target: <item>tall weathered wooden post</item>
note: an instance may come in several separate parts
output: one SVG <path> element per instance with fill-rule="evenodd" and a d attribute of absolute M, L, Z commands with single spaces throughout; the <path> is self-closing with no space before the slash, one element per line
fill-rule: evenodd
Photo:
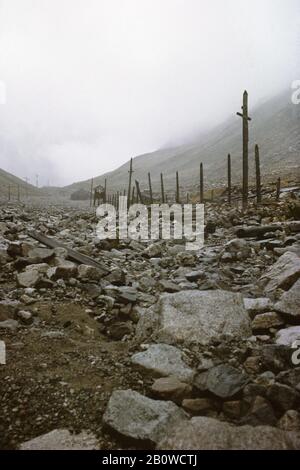
<path fill-rule="evenodd" d="M 133 171 L 133 167 L 132 169 L 133 164 L 133 160 L 131 157 L 130 163 L 129 176 L 128 193 L 128 199 L 127 204 L 129 209 L 131 202 L 130 200 L 131 190 L 132 177 Z"/>
<path fill-rule="evenodd" d="M 179 178 L 179 174 L 180 173 L 176 172 L 176 203 L 179 204 L 180 204 L 180 193 Z"/>
<path fill-rule="evenodd" d="M 152 190 L 151 175 L 149 171 L 148 176 L 149 188 L 150 200 L 150 204 L 153 204 L 153 195 Z"/>
<path fill-rule="evenodd" d="M 231 204 L 231 195 L 232 191 L 231 184 L 231 156 L 232 155 L 228 154 L 228 204 L 232 205 Z"/>
<path fill-rule="evenodd" d="M 105 179 L 104 192 L 104 201 L 102 202 L 106 203 L 107 201 L 107 179 Z"/>
<path fill-rule="evenodd" d="M 91 181 L 90 196 L 90 207 L 92 206 L 93 200 L 93 183 L 94 181 L 92 177 Z"/>
<path fill-rule="evenodd" d="M 165 202 L 164 186 L 163 175 L 161 172 L 161 189 L 162 203 L 166 203 Z"/>
<path fill-rule="evenodd" d="M 260 161 L 259 146 L 257 145 L 255 145 L 255 158 L 256 178 L 256 188 L 257 204 L 260 204 L 262 200 L 261 191 L 261 180 L 260 165 Z"/>
<path fill-rule="evenodd" d="M 279 201 L 281 192 L 281 178 L 279 177 L 276 184 L 276 200 Z"/>
<path fill-rule="evenodd" d="M 243 188 L 243 192 L 242 196 L 243 200 L 243 208 L 246 208 L 248 203 L 248 183 L 249 175 L 248 177 L 249 172 L 248 155 L 249 135 L 249 131 L 248 124 L 251 119 L 248 115 L 248 95 L 247 91 L 244 91 L 243 98 L 243 105 L 242 107 L 243 113 L 237 113 L 238 116 L 242 117 L 243 123 L 243 185 L 242 183 Z"/>
<path fill-rule="evenodd" d="M 204 200 L 204 187 L 203 170 L 203 163 L 201 163 L 200 166 L 200 204 L 203 204 Z"/>
<path fill-rule="evenodd" d="M 133 187 L 132 192 L 131 199 L 131 203 L 134 204 L 135 204 L 135 187 Z"/>

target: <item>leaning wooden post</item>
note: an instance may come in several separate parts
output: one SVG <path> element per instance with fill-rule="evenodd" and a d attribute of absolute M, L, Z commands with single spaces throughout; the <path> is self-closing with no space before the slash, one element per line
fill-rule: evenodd
<path fill-rule="evenodd" d="M 249 171 L 248 164 L 248 153 L 249 135 L 248 122 L 252 120 L 248 115 L 248 94 L 246 90 L 243 95 L 243 105 L 242 107 L 243 113 L 237 113 L 238 116 L 242 117 L 243 123 L 243 185 L 242 183 L 243 189 L 243 196 L 242 194 L 243 202 L 243 208 L 246 208 L 248 203 L 248 175 Z"/>
<path fill-rule="evenodd" d="M 150 200 L 150 204 L 153 204 L 153 195 L 152 190 L 151 175 L 149 171 L 148 176 L 149 188 Z"/>
<path fill-rule="evenodd" d="M 135 187 L 134 186 L 132 190 L 132 194 L 131 203 L 134 204 L 135 204 Z"/>
<path fill-rule="evenodd" d="M 179 204 L 180 204 L 180 195 L 179 178 L 179 174 L 180 173 L 176 172 L 176 203 Z"/>
<path fill-rule="evenodd" d="M 200 166 L 200 204 L 203 204 L 204 200 L 204 187 L 203 170 L 203 163 L 201 163 Z"/>
<path fill-rule="evenodd" d="M 256 188 L 257 204 L 261 204 L 262 199 L 261 192 L 261 182 L 260 163 L 260 158 L 259 149 L 258 145 L 255 145 L 255 158 L 256 178 Z"/>
<path fill-rule="evenodd" d="M 279 177 L 276 184 L 276 200 L 279 201 L 281 192 L 281 178 Z"/>
<path fill-rule="evenodd" d="M 133 160 L 132 157 L 130 161 L 129 178 L 128 191 L 128 195 L 132 194 L 131 193 L 131 185 L 132 181 L 133 167 L 132 169 L 133 164 Z M 130 198 L 129 196 L 127 203 L 128 203 L 128 209 L 130 206 L 130 202 L 131 204 Z"/>
<path fill-rule="evenodd" d="M 90 207 L 92 206 L 93 196 L 93 177 L 91 181 L 90 197 Z"/>
<path fill-rule="evenodd" d="M 163 175 L 161 172 L 161 189 L 162 203 L 166 203 L 165 202 L 164 186 Z"/>
<path fill-rule="evenodd" d="M 228 204 L 232 205 L 231 204 L 231 156 L 232 155 L 228 154 Z"/>

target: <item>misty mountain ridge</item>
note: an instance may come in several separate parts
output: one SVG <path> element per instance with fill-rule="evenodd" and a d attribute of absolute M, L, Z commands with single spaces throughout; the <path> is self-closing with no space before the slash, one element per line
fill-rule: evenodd
<path fill-rule="evenodd" d="M 204 166 L 205 183 L 209 185 L 218 185 L 226 182 L 227 162 L 227 155 L 231 153 L 232 163 L 232 176 L 234 184 L 240 184 L 242 169 L 242 121 L 236 114 L 239 109 L 233 110 L 233 116 L 223 123 L 205 134 L 200 133 L 188 142 L 177 146 L 171 146 L 147 154 L 141 155 L 133 159 L 133 180 L 139 180 L 142 190 L 148 188 L 148 172 L 150 172 L 154 189 L 159 190 L 161 172 L 164 176 L 165 189 L 175 189 L 175 171 L 179 171 L 180 185 L 188 187 L 199 185 L 199 166 L 202 161 Z M 252 120 L 249 125 L 249 176 L 252 181 L 254 177 L 254 146 L 258 143 L 260 150 L 262 178 L 272 179 L 277 175 L 286 175 L 290 174 L 300 178 L 299 164 L 300 152 L 300 106 L 294 105 L 291 101 L 291 91 L 289 90 L 262 103 L 249 111 Z M 106 177 L 108 191 L 114 191 L 127 189 L 128 179 L 129 161 L 116 170 L 94 178 L 94 185 L 103 184 Z M 88 189 L 91 183 L 90 179 L 67 186 L 65 189 L 72 191 L 80 187 Z"/>

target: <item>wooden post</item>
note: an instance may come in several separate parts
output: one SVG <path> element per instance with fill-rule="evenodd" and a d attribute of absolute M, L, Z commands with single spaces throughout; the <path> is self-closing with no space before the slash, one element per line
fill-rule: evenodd
<path fill-rule="evenodd" d="M 176 172 L 176 203 L 179 204 L 180 204 L 180 195 L 179 178 L 179 174 L 180 173 Z"/>
<path fill-rule="evenodd" d="M 137 201 L 140 201 L 141 204 L 143 204 L 143 198 L 140 190 L 139 183 L 136 179 L 135 183 L 136 185 Z"/>
<path fill-rule="evenodd" d="M 280 198 L 281 188 L 281 178 L 279 177 L 276 184 L 276 199 L 278 202 Z"/>
<path fill-rule="evenodd" d="M 11 199 L 11 189 L 9 184 L 8 186 L 8 201 L 12 200 Z"/>
<path fill-rule="evenodd" d="M 152 190 L 151 175 L 149 171 L 148 176 L 149 188 L 150 200 L 150 204 L 153 204 L 153 195 Z"/>
<path fill-rule="evenodd" d="M 243 202 L 243 208 L 246 208 L 248 203 L 248 175 L 249 171 L 248 164 L 248 153 L 249 135 L 248 122 L 252 120 L 248 115 L 248 94 L 246 90 L 243 95 L 243 105 L 242 107 L 243 113 L 237 113 L 238 116 L 242 117 L 243 123 L 243 180 L 242 184 L 243 188 L 243 196 L 242 194 Z"/>
<path fill-rule="evenodd" d="M 161 192 L 162 202 L 164 205 L 165 201 L 164 186 L 163 178 L 163 174 L 161 172 Z"/>
<path fill-rule="evenodd" d="M 231 204 L 231 156 L 232 155 L 228 154 L 228 204 L 232 205 Z"/>
<path fill-rule="evenodd" d="M 17 189 L 17 194 L 18 202 L 20 202 L 20 187 L 18 184 Z"/>
<path fill-rule="evenodd" d="M 131 193 L 132 174 L 133 174 L 133 161 L 132 157 L 130 161 L 129 178 L 128 191 L 128 195 L 132 194 Z M 130 206 L 130 202 L 131 204 L 130 198 L 129 196 L 127 203 L 128 203 L 128 209 Z"/>
<path fill-rule="evenodd" d="M 104 192 L 104 205 L 107 201 L 107 179 L 105 179 Z"/>
<path fill-rule="evenodd" d="M 261 194 L 261 180 L 260 165 L 260 161 L 259 148 L 257 144 L 255 147 L 255 157 L 256 177 L 256 190 L 257 200 L 257 204 L 261 204 L 262 199 Z"/>
<path fill-rule="evenodd" d="M 201 163 L 200 166 L 200 204 L 203 204 L 204 200 L 204 187 L 203 170 L 203 163 Z"/>
<path fill-rule="evenodd" d="M 135 204 L 135 187 L 133 187 L 132 191 L 132 195 L 131 204 Z"/>
<path fill-rule="evenodd" d="M 93 200 L 93 177 L 91 181 L 90 197 L 90 207 L 92 206 Z"/>

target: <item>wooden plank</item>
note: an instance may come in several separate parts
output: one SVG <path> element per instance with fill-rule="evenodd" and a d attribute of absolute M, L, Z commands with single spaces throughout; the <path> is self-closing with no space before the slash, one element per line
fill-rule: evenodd
<path fill-rule="evenodd" d="M 57 248 L 64 248 L 68 254 L 67 258 L 78 263 L 88 265 L 97 268 L 105 274 L 109 274 L 109 271 L 106 266 L 85 255 L 82 254 L 66 246 L 60 242 L 58 242 L 55 238 L 51 238 L 44 235 L 34 230 L 26 232 L 30 237 L 36 240 L 50 248 L 54 249 Z"/>

